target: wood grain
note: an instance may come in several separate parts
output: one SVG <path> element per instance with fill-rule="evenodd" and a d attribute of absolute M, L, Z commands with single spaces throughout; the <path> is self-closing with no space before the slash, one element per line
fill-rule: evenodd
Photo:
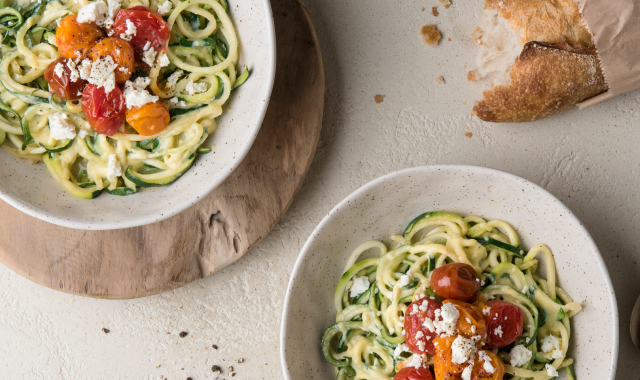
<path fill-rule="evenodd" d="M 277 63 L 274 89 L 265 119 L 254 145 L 241 165 L 219 188 L 193 207 L 176 216 L 161 222 L 137 228 L 106 231 L 88 231 L 63 228 L 28 216 L 0 201 L 0 261 L 19 274 L 37 283 L 60 291 L 92 297 L 117 299 L 141 297 L 174 289 L 207 276 L 237 260 L 269 233 L 291 204 L 311 164 L 319 138 L 324 104 L 324 74 L 321 56 L 314 29 L 303 4 L 295 0 L 273 0 L 272 4 L 277 39 Z"/>

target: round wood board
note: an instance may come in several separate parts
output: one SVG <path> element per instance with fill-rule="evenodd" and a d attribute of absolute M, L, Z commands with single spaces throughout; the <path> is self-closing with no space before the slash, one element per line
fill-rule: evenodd
<path fill-rule="evenodd" d="M 266 116 L 255 143 L 238 169 L 218 188 L 198 204 L 178 215 L 161 222 L 136 228 L 105 231 L 91 231 L 68 229 L 29 217 L 0 200 L 0 261 L 19 274 L 39 284 L 61 291 L 91 297 L 117 299 L 142 297 L 174 289 L 207 276 L 237 260 L 269 233 L 289 207 L 298 191 L 313 159 L 321 130 L 324 101 L 324 74 L 321 56 L 314 28 L 302 3 L 296 0 L 272 0 L 277 42 L 277 60 L 275 84 Z"/>

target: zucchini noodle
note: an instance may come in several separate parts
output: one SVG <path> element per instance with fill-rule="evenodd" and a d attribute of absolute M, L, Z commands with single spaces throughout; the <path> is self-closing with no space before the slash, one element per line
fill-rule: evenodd
<path fill-rule="evenodd" d="M 406 351 L 403 325 L 405 313 L 412 302 L 434 294 L 430 287 L 431 275 L 435 269 L 449 263 L 465 263 L 474 267 L 481 281 L 481 299 L 500 299 L 518 307 L 523 313 L 523 334 L 510 345 L 492 351 L 504 364 L 504 372 L 515 379 L 548 380 L 556 370 L 565 370 L 570 379 L 574 379 L 572 367 L 573 360 L 567 356 L 571 334 L 570 319 L 582 310 L 581 305 L 573 300 L 567 292 L 557 286 L 555 260 L 548 247 L 539 244 L 526 251 L 520 247 L 520 241 L 516 232 L 507 222 L 496 220 L 488 221 L 478 216 L 463 217 L 453 214 L 438 212 L 429 212 L 419 216 L 408 225 L 402 235 L 391 236 L 388 244 L 377 240 L 365 242 L 355 249 L 348 259 L 334 296 L 337 322 L 325 331 L 321 343 L 324 358 L 338 368 L 338 379 L 367 379 L 390 380 L 400 370 L 416 362 L 414 356 L 419 356 L 419 363 L 428 368 L 433 367 L 435 356 Z M 510 350 L 521 345 L 530 353 L 530 359 L 511 364 Z"/>
<path fill-rule="evenodd" d="M 142 136 L 126 124 L 110 137 L 94 133 L 82 112 L 81 101 L 69 101 L 61 99 L 49 89 L 44 73 L 48 66 L 60 57 L 56 44 L 56 30 L 61 19 L 98 0 L 0 0 L 0 147 L 11 155 L 34 163 L 43 161 L 50 173 L 67 191 L 78 198 L 93 199 L 103 191 L 116 195 L 130 195 L 145 187 L 166 185 L 177 179 L 192 166 L 198 154 L 208 154 L 212 149 L 201 147 L 217 127 L 217 120 L 233 90 L 243 84 L 249 76 L 249 69 L 238 69 L 238 39 L 226 0 L 123 0 L 121 9 L 142 5 L 156 12 L 163 6 L 164 18 L 171 31 L 167 52 L 169 65 L 161 65 L 157 59 L 148 72 L 150 91 L 168 106 L 171 120 L 165 129 L 153 136 Z M 49 115 L 65 114 L 65 121 L 76 128 L 76 138 L 61 141 L 53 138 L 48 123 Z M 109 160 L 115 158 L 122 169 L 122 176 L 110 176 Z M 148 75 L 137 71 L 131 79 Z"/>

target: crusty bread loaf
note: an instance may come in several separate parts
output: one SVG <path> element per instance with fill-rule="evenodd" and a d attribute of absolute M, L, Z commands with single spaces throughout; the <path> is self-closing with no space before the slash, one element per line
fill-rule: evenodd
<path fill-rule="evenodd" d="M 473 35 L 480 47 L 477 61 L 478 69 L 473 77 L 479 79 L 490 76 L 494 76 L 494 87 L 484 92 L 484 98 L 474 106 L 473 114 L 486 121 L 497 122 L 520 122 L 538 120 L 564 111 L 587 99 L 604 92 L 608 89 L 602 72 L 592 36 L 583 21 L 576 3 L 572 0 L 485 0 L 485 9 Z"/>

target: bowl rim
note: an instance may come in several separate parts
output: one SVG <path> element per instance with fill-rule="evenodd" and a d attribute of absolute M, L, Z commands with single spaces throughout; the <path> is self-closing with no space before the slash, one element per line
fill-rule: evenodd
<path fill-rule="evenodd" d="M 169 207 L 161 213 L 137 217 L 130 217 L 125 220 L 116 222 L 99 220 L 90 222 L 84 221 L 75 221 L 70 219 L 49 214 L 44 210 L 36 209 L 26 202 L 5 192 L 0 191 L 0 199 L 16 209 L 40 220 L 68 228 L 90 230 L 109 230 L 122 229 L 143 226 L 162 221 L 178 214 L 195 205 L 198 202 L 184 202 Z M 274 86 L 276 69 L 276 38 L 274 20 L 270 0 L 262 0 L 266 17 L 266 39 L 270 42 L 272 47 L 269 52 L 268 60 L 271 64 L 266 75 L 266 81 L 264 87 L 267 95 L 265 101 L 261 101 L 258 107 L 257 122 L 251 135 L 246 141 L 245 145 L 235 154 L 235 158 L 230 161 L 231 170 L 225 169 L 223 174 L 215 181 L 210 182 L 199 191 L 193 195 L 193 200 L 201 200 L 223 183 L 240 165 L 252 147 L 264 121 Z"/>
<path fill-rule="evenodd" d="M 435 172 L 445 170 L 463 170 L 481 172 L 502 176 L 515 180 L 522 181 L 556 201 L 567 212 L 567 216 L 579 225 L 579 230 L 586 236 L 588 245 L 594 250 L 599 267 L 603 273 L 605 282 L 608 288 L 608 293 L 612 308 L 612 317 L 614 321 L 614 331 L 612 353 L 612 370 L 610 380 L 614 380 L 617 370 L 619 346 L 619 315 L 615 291 L 606 265 L 599 250 L 592 237 L 584 225 L 574 213 L 560 200 L 544 188 L 526 179 L 510 173 L 485 167 L 469 165 L 444 164 L 440 165 L 430 165 L 411 167 L 391 172 L 376 178 L 360 187 L 341 201 L 327 213 L 311 233 L 301 250 L 297 258 L 288 282 L 281 321 L 280 340 L 280 355 L 283 374 L 286 380 L 292 380 L 287 364 L 286 349 L 287 338 L 286 332 L 289 321 L 289 311 L 292 291 L 296 283 L 310 249 L 322 232 L 338 212 L 349 207 L 353 202 L 371 189 L 398 176 L 403 176 L 409 173 L 416 174 L 423 172 Z"/>

